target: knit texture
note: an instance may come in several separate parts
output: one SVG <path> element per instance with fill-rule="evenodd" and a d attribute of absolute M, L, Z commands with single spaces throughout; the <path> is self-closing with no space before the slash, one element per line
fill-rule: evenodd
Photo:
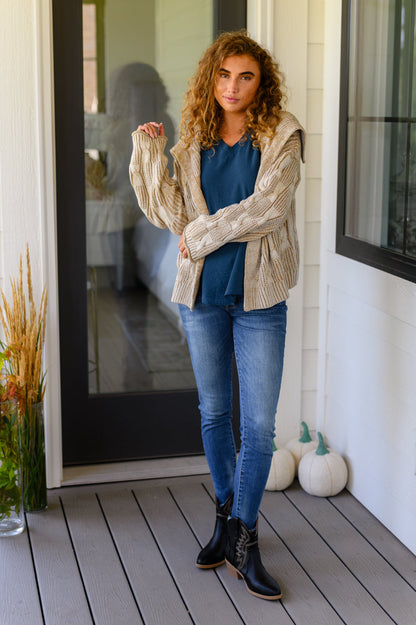
<path fill-rule="evenodd" d="M 294 116 L 287 112 L 283 112 L 274 137 L 260 139 L 261 161 L 253 195 L 240 202 L 226 207 L 210 216 L 200 185 L 200 145 L 196 139 L 188 148 L 180 141 L 171 151 L 175 161 L 175 176 L 170 179 L 166 168 L 167 158 L 164 153 L 166 137 L 151 138 L 141 130 L 133 133 L 133 151 L 130 164 L 130 178 L 140 207 L 150 221 L 159 228 L 168 228 L 177 235 L 183 234 L 188 254 L 187 260 L 178 254 L 178 272 L 171 300 L 193 308 L 205 257 L 226 243 L 233 241 L 247 242 L 244 281 L 244 310 L 268 308 L 288 298 L 290 289 L 296 284 L 298 276 L 299 254 L 295 217 L 295 192 L 300 180 L 300 159 L 304 160 L 304 130 Z"/>

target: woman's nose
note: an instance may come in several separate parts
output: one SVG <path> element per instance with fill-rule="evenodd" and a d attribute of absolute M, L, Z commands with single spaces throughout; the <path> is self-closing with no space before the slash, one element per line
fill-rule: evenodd
<path fill-rule="evenodd" d="M 238 80 L 236 79 L 231 79 L 228 85 L 228 89 L 229 91 L 235 93 L 237 90 L 238 92 Z"/>

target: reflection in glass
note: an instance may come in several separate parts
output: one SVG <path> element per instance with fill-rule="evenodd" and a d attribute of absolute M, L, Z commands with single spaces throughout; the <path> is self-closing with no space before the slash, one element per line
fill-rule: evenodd
<path fill-rule="evenodd" d="M 348 124 L 348 143 L 346 204 L 347 208 L 345 230 L 346 234 L 379 246 L 385 238 L 388 218 L 388 190 L 390 166 L 390 151 L 391 125 L 378 122 L 356 122 Z"/>
<path fill-rule="evenodd" d="M 401 251 L 403 246 L 403 230 L 405 215 L 408 173 L 407 171 L 406 142 L 407 129 L 405 124 L 395 124 L 392 134 L 391 145 L 391 155 L 392 163 L 390 169 L 389 200 L 389 226 L 387 247 L 397 251 Z"/>
<path fill-rule="evenodd" d="M 352 0 L 351 5 L 351 61 L 349 71 L 349 116 L 372 117 L 382 117 L 392 115 L 392 107 L 394 99 L 394 93 L 392 80 L 394 68 L 395 35 L 394 29 L 397 0 L 370 1 Z"/>
<path fill-rule="evenodd" d="M 117 0 L 85 0 L 83 7 L 86 215 L 89 359 L 89 393 L 113 393 L 194 388 L 195 383 L 187 346 L 177 307 L 170 300 L 175 277 L 178 238 L 167 230 L 159 230 L 149 223 L 140 210 L 129 180 L 128 168 L 131 151 L 131 134 L 141 122 L 153 120 L 164 123 L 169 149 L 176 141 L 183 95 L 201 53 L 211 41 L 212 2 L 186 0 L 181 2 L 182 11 L 178 11 L 177 3 L 166 0 L 128 0 L 121 5 Z M 182 36 L 185 29 L 187 40 Z"/>
<path fill-rule="evenodd" d="M 416 189 L 416 164 L 414 148 L 415 128 L 409 123 L 402 124 L 394 124 L 391 146 L 392 160 L 389 193 L 389 226 L 387 247 L 400 252 L 404 251 L 409 255 L 416 256 L 416 213 L 415 209 Z M 407 149 L 410 139 L 409 132 L 412 133 L 413 147 L 408 153 Z"/>
<path fill-rule="evenodd" d="M 347 149 L 345 234 L 377 246 L 383 247 L 406 256 L 416 257 L 416 120 L 414 115 L 416 108 L 416 91 L 415 0 L 358 1 L 353 0 L 351 4 L 351 61 L 349 74 L 348 103 Z"/>
<path fill-rule="evenodd" d="M 410 151 L 408 159 L 408 174 L 407 197 L 406 228 L 405 233 L 405 246 L 406 254 L 416 259 L 416 123 L 409 124 L 410 130 Z"/>

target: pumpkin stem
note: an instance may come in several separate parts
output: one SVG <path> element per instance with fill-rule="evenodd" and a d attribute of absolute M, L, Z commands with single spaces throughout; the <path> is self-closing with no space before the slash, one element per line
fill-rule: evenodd
<path fill-rule="evenodd" d="M 273 452 L 277 451 L 277 448 L 275 444 L 275 442 L 273 439 Z"/>
<path fill-rule="evenodd" d="M 319 440 L 319 444 L 317 449 L 316 450 L 316 455 L 322 456 L 326 454 L 330 453 L 324 442 L 323 436 L 319 431 L 317 434 Z"/>
<path fill-rule="evenodd" d="M 299 442 L 303 443 L 307 443 L 312 441 L 312 439 L 310 435 L 308 427 L 306 423 L 303 420 L 301 424 L 303 428 L 303 433 L 300 439 L 299 438 Z"/>

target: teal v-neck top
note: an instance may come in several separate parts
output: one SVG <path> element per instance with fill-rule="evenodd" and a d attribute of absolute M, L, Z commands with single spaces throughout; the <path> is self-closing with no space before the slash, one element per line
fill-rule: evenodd
<path fill-rule="evenodd" d="M 201 150 L 201 187 L 210 214 L 214 214 L 218 210 L 232 204 L 239 203 L 253 193 L 260 163 L 261 152 L 258 148 L 253 147 L 252 142 L 249 138 L 229 146 L 222 140 L 212 148 L 207 150 Z M 232 242 L 226 244 L 207 256 L 205 260 L 199 290 L 198 297 L 203 304 L 218 305 L 232 305 L 244 292 L 244 270 L 246 243 Z"/>

